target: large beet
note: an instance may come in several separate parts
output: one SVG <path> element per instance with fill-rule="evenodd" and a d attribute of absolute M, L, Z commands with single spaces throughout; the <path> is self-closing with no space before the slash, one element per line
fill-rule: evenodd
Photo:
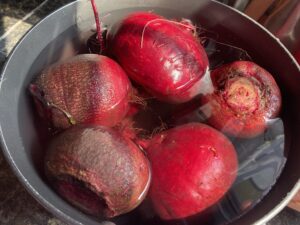
<path fill-rule="evenodd" d="M 125 213 L 135 208 L 144 198 L 148 190 L 150 179 L 150 168 L 147 159 L 137 146 L 118 132 L 111 129 L 99 126 L 73 126 L 62 133 L 51 142 L 46 157 L 46 173 L 51 183 L 58 192 L 71 203 L 88 213 L 96 216 L 103 215 L 107 217 L 111 217 Z"/>
<path fill-rule="evenodd" d="M 121 67 L 114 61 L 108 57 L 94 54 L 85 54 L 83 55 L 78 55 L 67 60 L 53 65 L 46 69 L 42 73 L 30 87 L 30 91 L 34 95 L 36 104 L 41 115 L 48 118 L 53 123 L 54 127 L 63 128 L 67 128 L 73 123 L 90 123 L 107 126 L 113 126 L 122 120 L 128 109 L 128 101 L 131 84 L 127 76 Z"/>
<path fill-rule="evenodd" d="M 277 116 L 281 107 L 281 96 L 279 88 L 271 74 L 253 62 L 247 61 L 236 61 L 216 69 L 211 73 L 211 77 L 215 90 L 215 92 L 202 97 L 202 105 L 206 105 L 205 109 L 209 109 L 207 114 L 208 118 L 208 123 L 217 129 L 222 131 L 232 136 L 246 138 L 250 138 L 262 133 L 266 128 L 269 121 Z"/>
<path fill-rule="evenodd" d="M 147 149 L 150 161 L 152 165 L 152 172 L 153 176 L 149 194 L 155 209 L 159 216 L 163 219 L 178 219 L 194 215 L 206 209 L 218 201 L 229 189 L 236 177 L 238 166 L 236 153 L 232 144 L 223 134 L 208 126 L 200 123 L 190 123 L 169 130 L 156 135 L 151 141 Z"/>
<path fill-rule="evenodd" d="M 183 102 L 188 101 L 201 92 L 206 92 L 208 87 L 205 83 L 205 79 L 202 79 L 208 70 L 208 59 L 205 50 L 195 36 L 191 31 L 193 27 L 184 21 L 182 23 L 169 20 L 155 14 L 147 12 L 132 13 L 119 24 L 114 26 L 108 33 L 109 52 L 113 55 L 131 78 L 161 100 L 169 102 Z"/>

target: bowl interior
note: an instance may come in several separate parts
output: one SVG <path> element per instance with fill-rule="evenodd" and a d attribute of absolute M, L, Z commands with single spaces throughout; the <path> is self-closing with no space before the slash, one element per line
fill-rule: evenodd
<path fill-rule="evenodd" d="M 157 0 L 149 2 L 135 0 L 118 2 L 114 1 L 97 1 L 102 16 L 102 20 L 108 27 L 132 11 L 143 10 L 152 11 L 170 18 L 188 18 L 198 25 L 207 41 L 207 48 L 216 46 L 217 41 L 225 44 L 220 46 L 233 57 L 225 60 L 239 59 L 247 59 L 245 52 L 257 63 L 273 74 L 282 92 L 283 98 L 282 119 L 272 124 L 267 134 L 272 141 L 263 159 L 272 158 L 272 173 L 260 173 L 264 167 L 255 167 L 255 173 L 265 177 L 273 176 L 263 188 L 261 182 L 248 184 L 243 180 L 249 192 L 259 190 L 258 197 L 250 197 L 250 199 L 239 199 L 240 190 L 233 190 L 218 204 L 212 210 L 217 217 L 211 218 L 209 212 L 203 216 L 189 219 L 189 224 L 195 224 L 204 219 L 211 224 L 219 224 L 236 218 L 233 224 L 252 224 L 268 213 L 273 211 L 293 188 L 298 180 L 300 171 L 296 161 L 300 159 L 299 150 L 300 144 L 296 134 L 300 125 L 299 104 L 295 104 L 300 93 L 300 79 L 299 70 L 295 62 L 281 44 L 268 33 L 252 21 L 233 10 L 213 1 L 205 1 Z M 149 217 L 149 224 L 155 224 L 156 220 L 152 215 L 147 213 L 147 206 L 140 207 L 139 211 L 110 221 L 101 220 L 85 215 L 61 199 L 49 186 L 43 174 L 43 158 L 49 137 L 49 132 L 45 124 L 40 121 L 34 110 L 32 102 L 27 90 L 28 85 L 40 72 L 44 68 L 55 62 L 85 51 L 85 42 L 94 27 L 94 21 L 89 1 L 79 1 L 66 6 L 47 17 L 37 25 L 25 36 L 12 53 L 3 71 L 0 86 L 0 106 L 1 112 L 0 119 L 3 150 L 9 162 L 21 181 L 33 196 L 53 213 L 72 224 L 139 224 L 140 211 Z M 259 145 L 265 143 L 266 133 L 253 142 L 241 141 L 235 142 L 256 151 Z M 223 56 L 212 55 L 211 66 L 216 66 L 224 60 Z M 250 159 L 243 158 L 240 153 L 240 163 Z M 263 201 L 256 205 L 263 195 Z M 268 189 L 277 181 L 271 190 Z M 253 200 L 249 204 L 246 200 Z M 178 225 L 184 222 L 177 221 Z"/>

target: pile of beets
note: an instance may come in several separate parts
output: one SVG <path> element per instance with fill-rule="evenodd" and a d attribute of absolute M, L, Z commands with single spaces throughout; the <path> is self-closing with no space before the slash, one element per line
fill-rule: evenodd
<path fill-rule="evenodd" d="M 208 58 L 193 24 L 187 20 L 170 20 L 149 12 L 134 12 L 110 28 L 104 36 L 101 30 L 94 1 L 92 1 L 97 24 L 97 34 L 87 42 L 91 51 L 98 49 L 98 54 L 79 54 L 65 61 L 56 63 L 43 71 L 30 85 L 29 89 L 33 97 L 38 114 L 50 123 L 56 130 L 45 157 L 45 172 L 53 188 L 69 202 L 89 214 L 111 218 L 129 212 L 138 206 L 147 196 L 158 216 L 164 220 L 185 218 L 200 213 L 220 200 L 229 189 L 236 178 L 238 167 L 236 151 L 232 143 L 223 133 L 232 137 L 251 138 L 261 134 L 267 127 L 267 122 L 278 115 L 281 105 L 280 91 L 272 76 L 265 70 L 251 61 L 235 61 L 210 71 Z M 205 124 L 194 119 L 177 125 L 175 121 L 188 113 L 189 109 L 200 111 L 206 116 Z M 160 121 L 153 126 L 153 118 Z"/>

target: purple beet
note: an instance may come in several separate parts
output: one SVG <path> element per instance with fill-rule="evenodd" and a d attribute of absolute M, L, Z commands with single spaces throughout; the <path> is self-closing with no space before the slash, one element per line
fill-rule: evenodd
<path fill-rule="evenodd" d="M 150 169 L 148 161 L 136 144 L 119 132 L 109 128 L 98 126 L 73 126 L 54 138 L 47 151 L 45 169 L 50 182 L 60 195 L 72 204 L 76 206 L 85 212 L 97 216 L 112 217 L 129 212 L 139 205 L 147 193 L 150 181 Z"/>
<path fill-rule="evenodd" d="M 54 127 L 61 128 L 65 128 L 69 127 L 73 124 L 78 123 L 96 124 L 106 126 L 114 126 L 122 120 L 128 111 L 128 103 L 131 87 L 130 82 L 122 68 L 113 60 L 105 56 L 93 54 L 84 54 L 75 56 L 65 61 L 57 63 L 44 70 L 34 83 L 30 85 L 30 90 L 35 99 L 36 105 L 41 116 L 50 120 Z"/>

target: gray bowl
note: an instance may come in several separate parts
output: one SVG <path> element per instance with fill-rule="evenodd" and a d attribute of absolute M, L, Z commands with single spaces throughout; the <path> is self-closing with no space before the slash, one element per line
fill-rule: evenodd
<path fill-rule="evenodd" d="M 73 224 L 103 224 L 136 224 L 132 218 L 135 214 L 118 218 L 112 222 L 96 219 L 82 213 L 67 203 L 56 194 L 47 183 L 42 171 L 42 162 L 44 151 L 48 141 L 46 129 L 37 118 L 27 91 L 27 87 L 31 80 L 44 68 L 56 61 L 68 57 L 81 51 L 87 36 L 89 36 L 94 23 L 90 3 L 86 0 L 69 4 L 48 16 L 30 30 L 14 49 L 4 67 L 0 84 L 0 133 L 3 152 L 16 175 L 30 193 L 48 210 L 68 223 Z M 200 24 L 205 24 L 205 28 L 218 33 L 230 44 L 241 47 L 247 51 L 254 61 L 271 72 L 277 81 L 282 91 L 283 97 L 283 107 L 282 118 L 284 123 L 285 137 L 284 148 L 287 155 L 287 160 L 284 168 L 276 183 L 260 203 L 247 212 L 240 215 L 232 224 L 263 224 L 276 215 L 289 201 L 297 191 L 300 186 L 299 178 L 300 174 L 300 140 L 299 136 L 300 124 L 300 105 L 297 101 L 300 97 L 300 74 L 298 66 L 293 58 L 280 42 L 265 29 L 249 18 L 230 8 L 213 1 L 185 0 L 153 0 L 149 1 L 137 0 L 113 0 L 109 1 L 99 0 L 98 5 L 105 24 L 109 26 L 130 12 L 140 10 L 151 10 L 168 17 L 183 17 L 190 18 Z"/>

